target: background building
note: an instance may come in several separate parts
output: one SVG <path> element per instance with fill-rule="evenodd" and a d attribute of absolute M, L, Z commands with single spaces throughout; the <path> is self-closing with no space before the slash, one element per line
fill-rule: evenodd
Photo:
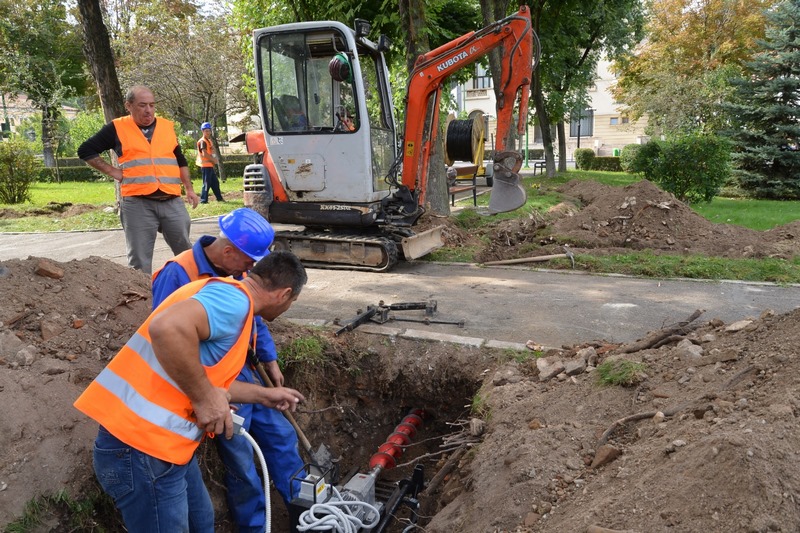
<path fill-rule="evenodd" d="M 617 80 L 610 71 L 608 62 L 599 62 L 595 85 L 588 90 L 589 104 L 578 116 L 573 117 L 567 129 L 568 137 L 566 149 L 566 158 L 571 161 L 576 148 L 592 148 L 598 156 L 608 156 L 619 155 L 619 151 L 627 144 L 644 144 L 650 139 L 644 132 L 648 120 L 644 117 L 635 122 L 619 111 L 619 104 L 614 101 L 611 90 Z M 484 67 L 476 65 L 476 76 L 466 83 L 456 86 L 452 93 L 460 113 L 465 111 L 468 115 L 474 111 L 480 111 L 489 117 L 486 132 L 486 150 L 492 149 L 496 124 L 494 115 L 496 103 L 491 77 Z M 532 149 L 543 149 L 541 134 L 538 126 L 530 126 L 527 136 L 527 148 Z M 522 147 L 526 147 L 526 139 L 522 138 Z M 554 149 L 558 151 L 558 146 L 554 143 Z"/>

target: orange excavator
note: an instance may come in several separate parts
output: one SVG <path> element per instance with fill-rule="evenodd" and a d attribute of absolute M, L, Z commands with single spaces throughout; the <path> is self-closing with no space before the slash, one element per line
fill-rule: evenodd
<path fill-rule="evenodd" d="M 276 231 L 274 248 L 291 250 L 308 266 L 379 271 L 388 271 L 401 259 L 410 260 L 421 257 L 442 246 L 441 227 L 417 233 L 413 230 L 424 210 L 431 149 L 437 141 L 440 100 L 446 77 L 502 46 L 502 69 L 497 106 L 497 139 L 493 169 L 494 182 L 487 211 L 495 213 L 518 209 L 527 199 L 518 174 L 523 157 L 505 145 L 513 126 L 521 135 L 526 125 L 536 38 L 532 28 L 529 8 L 522 5 L 517 13 L 475 32 L 471 32 L 419 57 L 409 77 L 402 138 L 398 139 L 387 66 L 384 57 L 390 42 L 382 35 L 376 44 L 367 39 L 370 24 L 358 19 L 353 29 L 334 21 L 300 22 L 261 29 L 254 32 L 255 68 L 262 130 L 247 134 L 248 151 L 261 154 L 256 164 L 246 166 L 244 178 L 244 205 L 260 212 L 272 223 L 299 226 Z"/>

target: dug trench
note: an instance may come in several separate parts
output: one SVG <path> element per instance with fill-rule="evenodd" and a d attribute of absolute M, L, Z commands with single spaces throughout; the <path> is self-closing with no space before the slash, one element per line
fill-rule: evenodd
<path fill-rule="evenodd" d="M 118 515 L 105 497 L 101 496 L 92 471 L 91 452 L 96 425 L 71 407 L 73 401 L 149 314 L 148 279 L 143 275 L 97 257 L 64 263 L 34 258 L 8 261 L 0 265 L 0 298 L 4 303 L 0 316 L 0 394 L 4 407 L 0 436 L 0 525 L 41 522 L 36 531 L 99 530 L 124 531 Z M 288 360 L 284 370 L 287 384 L 301 391 L 307 399 L 293 416 L 315 449 L 322 443 L 332 452 L 342 483 L 355 473 L 369 473 L 371 458 L 412 411 L 421 417 L 413 432 L 400 427 L 409 439 L 396 454 L 396 466 L 381 471 L 379 481 L 385 497 L 400 480 L 409 479 L 418 464 L 424 468 L 425 492 L 415 513 L 424 515 L 435 509 L 438 491 L 429 484 L 454 449 L 477 443 L 480 430 L 469 426 L 471 405 L 485 369 L 505 354 L 483 349 L 364 334 L 357 330 L 335 336 L 331 330 L 304 327 L 278 318 L 270 327 L 279 349 Z M 226 509 L 221 463 L 210 439 L 197 452 L 216 510 L 218 532 L 235 531 Z M 290 531 L 285 505 L 272 489 L 272 531 Z M 409 507 L 403 505 L 385 531 L 403 531 L 412 517 Z M 86 516 L 76 516 L 74 503 L 90 501 L 96 507 Z M 304 461 L 313 459 L 301 450 Z M 30 510 L 39 509 L 32 519 Z"/>
<path fill-rule="evenodd" d="M 699 310 L 654 327 L 652 333 L 626 346 L 598 339 L 550 350 L 514 352 L 367 334 L 358 330 L 336 337 L 328 330 L 311 329 L 278 319 L 271 326 L 280 351 L 304 355 L 287 359 L 286 380 L 308 398 L 295 415 L 314 447 L 324 443 L 340 458 L 341 472 L 366 471 L 373 456 L 411 409 L 424 409 L 430 415 L 398 459 L 399 467 L 383 472 L 386 482 L 408 477 L 418 463 L 424 465 L 426 486 L 419 495 L 421 526 L 427 533 L 630 532 L 787 532 L 800 530 L 800 425 L 800 355 L 800 308 L 782 315 L 769 312 L 728 324 Z M 0 527 L 10 531 L 124 531 L 115 512 L 97 493 L 90 457 L 96 425 L 71 407 L 74 400 L 129 337 L 150 310 L 149 285 L 146 276 L 99 258 L 57 263 L 31 258 L 0 263 L 0 403 Z M 200 452 L 207 481 L 217 507 L 220 531 L 230 531 L 215 452 L 207 443 Z M 284 507 L 273 490 L 273 531 L 288 531 Z M 406 530 L 408 513 L 405 509 L 391 531 Z M 320 356 L 309 358 L 311 338 L 320 340 Z M 26 526 L 19 526 L 27 505 L 29 511 Z"/>

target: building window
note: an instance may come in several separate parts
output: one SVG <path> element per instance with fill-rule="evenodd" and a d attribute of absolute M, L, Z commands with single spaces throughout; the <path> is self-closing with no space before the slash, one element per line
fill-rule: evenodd
<path fill-rule="evenodd" d="M 491 73 L 487 69 L 480 65 L 476 65 L 475 72 L 475 77 L 473 78 L 472 89 L 487 89 L 492 88 L 492 80 Z"/>
<path fill-rule="evenodd" d="M 589 137 L 593 136 L 593 116 L 594 110 L 590 109 L 587 109 L 582 111 L 573 113 L 571 117 L 570 128 L 570 137 Z"/>
<path fill-rule="evenodd" d="M 610 120 L 610 124 L 611 126 L 615 126 L 619 124 L 619 118 L 617 117 L 611 117 Z"/>

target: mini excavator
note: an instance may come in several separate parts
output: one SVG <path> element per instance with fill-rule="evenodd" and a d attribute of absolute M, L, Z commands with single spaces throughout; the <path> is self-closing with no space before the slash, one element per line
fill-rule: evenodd
<path fill-rule="evenodd" d="M 513 126 L 520 135 L 526 126 L 536 39 L 528 6 L 520 6 L 519 11 L 476 32 L 469 33 L 418 57 L 408 81 L 402 137 L 398 138 L 387 67 L 384 56 L 390 45 L 384 35 L 375 43 L 366 38 L 371 28 L 366 21 L 357 20 L 353 29 L 334 21 L 315 21 L 286 24 L 254 31 L 255 70 L 262 130 L 246 134 L 248 151 L 260 154 L 256 164 L 246 166 L 244 177 L 244 205 L 260 212 L 272 223 L 302 226 L 299 230 L 277 231 L 273 248 L 293 251 L 307 266 L 388 272 L 400 259 L 417 259 L 442 246 L 441 227 L 419 232 L 413 230 L 424 211 L 431 150 L 437 141 L 440 100 L 447 76 L 481 59 L 495 48 L 502 47 L 502 66 L 496 110 L 497 127 L 492 190 L 488 208 L 489 214 L 514 210 L 525 204 L 526 194 L 520 183 L 521 154 L 505 145 Z"/>

